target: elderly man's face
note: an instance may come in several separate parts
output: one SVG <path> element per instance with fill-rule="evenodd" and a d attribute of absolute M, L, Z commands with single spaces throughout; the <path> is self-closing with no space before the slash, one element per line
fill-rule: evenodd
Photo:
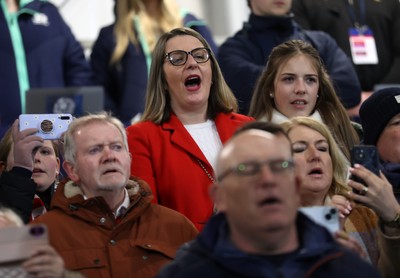
<path fill-rule="evenodd" d="M 74 137 L 76 144 L 76 158 L 75 165 L 70 165 L 68 173 L 71 179 L 79 185 L 87 197 L 100 196 L 105 196 L 105 194 L 123 194 L 123 190 L 129 178 L 130 172 L 130 155 L 123 142 L 123 138 L 119 130 L 113 125 L 109 123 L 98 122 L 94 122 L 80 128 L 75 132 Z"/>
<path fill-rule="evenodd" d="M 216 195 L 216 205 L 219 211 L 226 213 L 231 229 L 238 231 L 249 236 L 256 236 L 266 232 L 270 232 L 288 228 L 294 225 L 300 198 L 294 168 L 289 167 L 281 172 L 271 168 L 271 164 L 263 163 L 259 171 L 253 175 L 243 175 L 232 172 L 228 174 L 219 182 Z M 233 167 L 250 162 L 281 161 L 292 161 L 290 141 L 282 135 L 275 136 L 271 134 L 263 132 L 271 137 L 260 136 L 256 134 L 251 134 L 246 132 L 233 139 L 221 154 L 217 171 L 220 175 Z"/>
<path fill-rule="evenodd" d="M 400 163 L 400 114 L 398 114 L 392 118 L 387 125 L 381 134 L 377 142 L 377 146 L 380 157 L 384 162 Z"/>

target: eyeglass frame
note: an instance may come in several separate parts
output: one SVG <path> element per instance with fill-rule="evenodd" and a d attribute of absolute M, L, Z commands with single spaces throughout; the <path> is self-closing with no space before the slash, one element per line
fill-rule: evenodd
<path fill-rule="evenodd" d="M 211 54 L 211 52 L 209 48 L 205 47 L 197 47 L 199 48 L 192 49 L 192 50 L 188 52 L 183 50 L 174 50 L 165 54 L 164 59 L 164 60 L 166 59 L 169 61 L 171 65 L 176 66 L 180 66 L 185 65 L 188 59 L 188 56 L 191 55 L 196 62 L 199 63 L 205 63 L 210 60 Z M 170 55 L 174 53 L 186 53 L 185 60 L 182 64 L 177 65 L 171 62 Z M 197 58 L 193 56 L 192 53 L 194 51 L 202 49 L 200 50 L 206 50 L 207 54 L 208 54 L 207 59 L 207 60 L 200 62 L 195 59 Z"/>
<path fill-rule="evenodd" d="M 240 163 L 237 165 L 229 168 L 217 177 L 217 181 L 220 182 L 230 174 L 233 173 L 237 175 L 238 176 L 255 176 L 261 173 L 262 166 L 267 165 L 268 165 L 270 171 L 275 174 L 279 174 L 285 172 L 286 170 L 293 169 L 295 165 L 294 161 L 290 159 L 273 159 L 275 160 L 253 161 L 249 161 Z M 284 167 L 280 170 L 274 170 L 271 166 L 272 163 L 280 163 L 281 165 L 286 164 L 286 167 Z M 246 173 L 244 170 L 246 169 L 241 169 L 242 167 L 246 167 L 246 165 L 250 165 L 256 167 L 253 172 Z"/>

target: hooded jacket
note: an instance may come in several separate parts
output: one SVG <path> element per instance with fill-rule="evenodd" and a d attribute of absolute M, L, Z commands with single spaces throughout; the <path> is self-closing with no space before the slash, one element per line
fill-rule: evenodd
<path fill-rule="evenodd" d="M 296 253 L 283 260 L 280 268 L 276 268 L 270 261 L 268 256 L 258 256 L 245 253 L 238 249 L 229 239 L 229 229 L 226 217 L 223 213 L 219 213 L 211 219 L 197 239 L 183 246 L 179 251 L 174 262 L 163 268 L 157 277 L 163 278 L 168 277 L 251 277 L 321 277 L 325 278 L 350 277 L 380 277 L 377 269 L 354 254 L 342 249 L 334 240 L 326 229 L 314 223 L 305 216 L 299 212 L 297 223 L 300 247 Z"/>
<path fill-rule="evenodd" d="M 48 226 L 50 243 L 64 260 L 66 269 L 78 271 L 88 277 L 153 277 L 162 266 L 173 259 L 177 248 L 183 243 L 193 239 L 197 235 L 197 231 L 191 222 L 182 215 L 174 211 L 159 205 L 150 204 L 153 195 L 146 183 L 140 180 L 130 180 L 126 187 L 130 200 L 130 205 L 127 209 L 126 214 L 118 221 L 105 201 L 102 197 L 94 197 L 85 200 L 81 189 L 71 181 L 59 185 L 53 198 L 51 210 L 44 215 L 36 219 L 33 223 L 43 223 Z"/>

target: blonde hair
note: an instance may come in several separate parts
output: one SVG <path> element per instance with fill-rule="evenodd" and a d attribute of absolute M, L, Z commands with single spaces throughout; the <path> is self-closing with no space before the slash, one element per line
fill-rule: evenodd
<path fill-rule="evenodd" d="M 338 146 L 332 134 L 326 125 L 309 117 L 295 117 L 281 123 L 281 125 L 288 135 L 292 129 L 299 126 L 303 126 L 313 130 L 317 132 L 323 136 L 327 140 L 329 147 L 329 154 L 331 158 L 332 162 L 332 167 L 333 175 L 332 182 L 330 188 L 328 192 L 329 196 L 337 195 L 337 194 L 345 196 L 350 189 L 347 185 L 347 170 L 349 165 L 348 161 Z"/>
<path fill-rule="evenodd" d="M 133 43 L 139 50 L 139 42 L 138 33 L 142 34 L 145 41 L 149 47 L 150 52 L 152 52 L 160 35 L 174 28 L 183 26 L 183 19 L 175 0 L 159 0 L 160 3 L 158 11 L 155 11 L 156 16 L 154 17 L 147 12 L 144 2 L 147 0 L 116 0 L 116 22 L 114 28 L 114 33 L 116 40 L 116 45 L 110 61 L 111 64 L 115 64 L 119 62 L 126 51 L 130 42 Z M 140 24 L 140 31 L 135 29 L 135 18 Z"/>
<path fill-rule="evenodd" d="M 350 150 L 354 145 L 359 144 L 359 138 L 354 128 L 351 123 L 346 111 L 336 94 L 334 87 L 319 55 L 318 51 L 308 43 L 300 40 L 290 40 L 273 48 L 266 67 L 258 81 L 251 101 L 249 115 L 259 119 L 265 116 L 269 122 L 272 117 L 272 112 L 276 107 L 274 101 L 269 95 L 275 93 L 275 82 L 279 69 L 292 58 L 298 55 L 303 55 L 309 58 L 314 67 L 317 72 L 319 82 L 318 97 L 314 110 L 318 111 L 322 118 L 324 123 L 328 126 L 342 151 L 349 160 L 350 158 Z"/>
<path fill-rule="evenodd" d="M 168 121 L 172 110 L 170 104 L 169 95 L 166 91 L 167 84 L 163 67 L 165 60 L 165 49 L 167 41 L 177 36 L 191 36 L 196 38 L 201 42 L 204 47 L 209 49 L 212 74 L 212 82 L 210 90 L 210 95 L 208 101 L 208 108 L 207 115 L 209 119 L 214 119 L 217 113 L 221 112 L 225 113 L 232 112 L 236 112 L 238 107 L 236 98 L 235 97 L 225 81 L 215 56 L 206 40 L 197 32 L 192 29 L 183 27 L 177 28 L 163 34 L 158 41 L 153 53 L 149 79 L 146 95 L 146 102 L 144 112 L 142 117 L 142 121 L 151 121 L 158 124 Z"/>

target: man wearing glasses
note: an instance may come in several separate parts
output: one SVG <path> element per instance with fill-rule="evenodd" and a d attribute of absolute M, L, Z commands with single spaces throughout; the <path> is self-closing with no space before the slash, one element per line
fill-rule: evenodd
<path fill-rule="evenodd" d="M 191 243 L 182 247 L 178 252 L 175 261 L 160 272 L 159 277 L 309 277 L 379 277 L 377 270 L 354 254 L 342 249 L 325 229 L 315 224 L 297 210 L 300 201 L 299 190 L 299 183 L 295 175 L 295 166 L 292 159 L 291 145 L 285 133 L 274 128 L 275 134 L 253 129 L 241 131 L 225 144 L 218 157 L 216 171 L 218 184 L 213 186 L 212 195 L 219 213 L 212 217 L 197 239 Z"/>

